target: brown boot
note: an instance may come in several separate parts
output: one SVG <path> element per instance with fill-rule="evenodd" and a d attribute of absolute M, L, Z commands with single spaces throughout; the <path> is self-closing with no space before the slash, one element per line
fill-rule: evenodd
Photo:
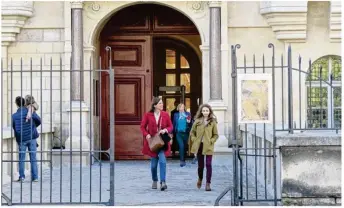
<path fill-rule="evenodd" d="M 206 190 L 207 191 L 211 191 L 210 184 L 211 183 L 206 183 L 205 191 Z"/>
<path fill-rule="evenodd" d="M 202 185 L 202 179 L 198 179 L 197 184 L 197 188 L 200 189 Z"/>
<path fill-rule="evenodd" d="M 153 181 L 152 185 L 152 189 L 157 189 L 157 181 Z"/>

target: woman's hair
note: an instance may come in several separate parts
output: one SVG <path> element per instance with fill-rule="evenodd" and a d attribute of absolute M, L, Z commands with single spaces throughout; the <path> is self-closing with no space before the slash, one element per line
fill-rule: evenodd
<path fill-rule="evenodd" d="M 185 105 L 183 103 L 179 103 L 181 104 L 178 104 L 177 109 L 177 111 L 179 111 L 182 105 L 183 107 L 183 104 L 185 108 Z M 184 109 L 184 110 L 185 110 L 186 109 Z"/>
<path fill-rule="evenodd" d="M 208 120 L 209 123 L 213 121 L 217 122 L 216 121 L 216 119 L 212 109 L 210 105 L 208 104 L 202 104 L 199 108 L 194 118 L 196 121 L 196 119 L 200 119 L 203 118 L 202 109 L 205 107 L 209 109 L 209 113 Z"/>
<path fill-rule="evenodd" d="M 25 105 L 28 105 L 36 103 L 35 102 L 35 101 L 34 97 L 30 95 L 26 95 L 25 98 Z"/>
<path fill-rule="evenodd" d="M 151 104 L 152 102 L 150 112 L 154 112 L 155 111 L 155 107 L 154 106 L 158 104 L 160 101 L 161 99 L 162 101 L 161 97 L 153 97 L 152 101 Z"/>

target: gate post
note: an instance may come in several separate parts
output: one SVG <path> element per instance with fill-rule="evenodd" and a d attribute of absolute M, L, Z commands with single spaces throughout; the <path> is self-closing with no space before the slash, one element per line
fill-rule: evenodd
<path fill-rule="evenodd" d="M 237 84 L 236 53 L 236 48 L 240 48 L 239 44 L 234 45 L 236 46 L 231 45 L 232 63 L 232 71 L 231 75 L 232 79 L 232 136 L 232 142 L 233 148 L 232 152 L 233 158 L 233 192 L 232 197 L 233 195 L 232 201 L 234 206 L 237 206 L 238 204 L 238 167 L 237 163 L 238 159 L 238 155 L 237 134 L 237 128 L 238 124 L 237 109 Z"/>
<path fill-rule="evenodd" d="M 292 60 L 291 47 L 289 44 L 288 49 L 288 127 L 289 133 L 293 134 L 293 97 L 292 80 Z"/>
<path fill-rule="evenodd" d="M 110 149 L 110 193 L 109 206 L 114 206 L 114 191 L 115 186 L 114 185 L 115 181 L 114 166 L 114 157 L 115 151 L 114 153 L 115 145 L 115 112 L 115 106 L 114 99 L 110 98 Z M 110 46 L 106 46 L 106 51 L 109 51 L 109 77 L 110 97 L 114 95 L 114 84 L 115 78 L 114 71 L 112 68 L 112 59 L 111 55 L 112 55 Z"/>

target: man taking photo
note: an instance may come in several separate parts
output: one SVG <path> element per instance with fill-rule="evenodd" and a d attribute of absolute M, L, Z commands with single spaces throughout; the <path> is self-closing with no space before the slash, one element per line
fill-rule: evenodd
<path fill-rule="evenodd" d="M 41 125 L 41 120 L 39 116 L 33 111 L 32 116 L 29 120 L 26 120 L 28 111 L 28 109 L 25 105 L 25 99 L 20 96 L 15 98 L 15 102 L 18 108 L 16 113 L 12 114 L 12 125 L 16 139 L 19 149 L 19 177 L 18 182 L 25 180 L 25 175 L 24 171 L 25 167 L 24 163 L 25 161 L 26 151 L 27 147 L 29 151 L 31 170 L 31 180 L 34 182 L 38 182 L 38 171 L 36 155 L 37 147 L 37 139 L 39 136 L 37 129 L 38 126 Z"/>

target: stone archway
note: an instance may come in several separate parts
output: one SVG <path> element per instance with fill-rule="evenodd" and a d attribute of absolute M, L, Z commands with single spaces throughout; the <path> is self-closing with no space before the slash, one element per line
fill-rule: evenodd
<path fill-rule="evenodd" d="M 199 46 L 201 42 L 197 28 L 194 25 L 187 17 L 177 11 L 170 8 L 156 4 L 137 4 L 132 6 L 126 7 L 113 15 L 106 24 L 103 29 L 99 38 L 100 42 L 99 46 L 102 59 L 102 69 L 108 69 L 108 53 L 101 49 L 109 45 L 112 49 L 112 57 L 111 61 L 115 74 L 115 92 L 113 96 L 105 92 L 101 96 L 102 104 L 99 108 L 103 109 L 100 117 L 102 133 L 101 135 L 101 149 L 105 150 L 109 148 L 108 120 L 111 113 L 115 113 L 115 122 L 116 142 L 115 151 L 117 159 L 139 159 L 143 158 L 141 153 L 142 145 L 141 141 L 142 135 L 139 126 L 143 115 L 149 108 L 155 84 L 166 86 L 171 81 L 179 86 L 181 82 L 177 74 L 190 77 L 192 75 L 186 97 L 187 102 L 191 100 L 193 112 L 197 110 L 195 96 L 190 96 L 190 85 L 194 94 L 201 99 L 201 73 L 191 73 L 191 69 L 197 70 L 201 70 L 199 59 L 195 53 L 190 53 L 190 46 L 176 50 L 176 55 L 174 64 L 176 68 L 165 68 L 167 74 L 174 73 L 174 81 L 170 80 L 173 76 L 169 77 L 169 81 L 159 82 L 154 81 L 153 76 L 156 76 L 158 70 L 165 67 L 165 64 L 159 65 L 151 65 L 157 57 L 162 60 L 158 63 L 167 62 L 167 56 L 154 56 L 156 38 L 171 35 L 182 36 L 189 39 L 195 38 L 199 40 Z M 108 85 L 109 79 L 108 75 L 105 73 L 98 78 L 102 84 L 101 89 L 105 89 Z M 188 59 L 190 69 L 185 69 L 180 66 L 178 57 Z M 115 99 L 116 112 L 107 111 L 108 107 L 109 99 Z M 174 16 L 172 20 L 167 17 Z M 160 76 L 167 77 L 166 74 Z"/>

